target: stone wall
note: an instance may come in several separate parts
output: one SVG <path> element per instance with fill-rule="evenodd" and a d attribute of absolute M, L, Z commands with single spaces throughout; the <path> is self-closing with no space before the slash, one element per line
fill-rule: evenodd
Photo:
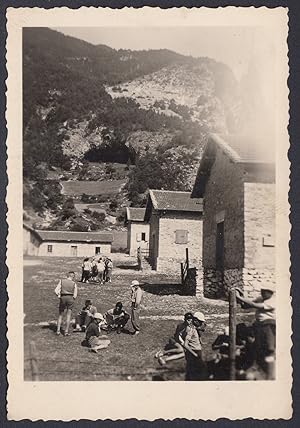
<path fill-rule="evenodd" d="M 269 269 L 274 270 L 275 266 L 275 184 L 257 183 L 244 183 L 245 199 L 245 233 L 244 237 L 245 241 L 244 245 L 245 251 L 244 267 L 250 269 Z"/>
<path fill-rule="evenodd" d="M 271 283 L 274 287 L 276 283 L 275 276 L 275 270 L 266 268 L 267 269 L 255 268 L 243 268 L 243 288 L 246 296 L 255 297 L 260 294 L 260 290 L 263 285 L 265 286 Z"/>
<path fill-rule="evenodd" d="M 128 240 L 129 244 L 129 252 L 130 256 L 137 256 L 137 250 L 139 246 L 143 249 L 148 249 L 149 247 L 149 224 L 142 222 L 131 222 L 128 226 L 128 230 L 129 238 Z M 145 241 L 141 240 L 141 233 L 145 233 L 146 237 Z"/>
<path fill-rule="evenodd" d="M 149 224 L 149 255 L 151 264 L 154 271 L 157 267 L 157 262 L 159 243 L 159 234 L 160 232 L 159 217 L 158 213 L 152 211 L 152 212 Z"/>
<path fill-rule="evenodd" d="M 269 283 L 275 284 L 275 273 L 273 269 L 245 268 L 239 268 L 235 269 L 229 269 L 224 271 L 224 275 L 222 280 L 222 273 L 212 269 L 205 269 L 203 282 L 204 292 L 204 296 L 210 298 L 219 298 L 227 295 L 228 289 L 232 287 L 238 287 L 242 289 L 247 297 L 253 298 L 259 296 L 262 285 L 271 284 Z"/>
<path fill-rule="evenodd" d="M 225 294 L 223 284 L 222 272 L 212 269 L 203 267 L 203 293 L 204 297 L 217 299 L 223 297 Z"/>
<path fill-rule="evenodd" d="M 186 247 L 189 251 L 189 259 L 191 267 L 198 265 L 202 258 L 202 217 L 201 213 L 190 213 L 186 212 L 172 213 L 167 212 L 167 213 L 161 215 L 159 221 L 159 245 L 156 269 L 160 271 L 165 271 L 169 269 L 180 269 L 180 263 L 185 262 L 186 256 Z M 176 243 L 176 230 L 188 230 L 188 243 Z"/>
<path fill-rule="evenodd" d="M 233 162 L 217 147 L 215 161 L 213 165 L 205 188 L 204 203 L 203 232 L 203 264 L 206 269 L 216 269 L 216 247 L 217 223 L 224 220 L 224 268 L 229 269 L 242 268 L 244 261 L 244 220 L 243 171 L 240 165 Z"/>

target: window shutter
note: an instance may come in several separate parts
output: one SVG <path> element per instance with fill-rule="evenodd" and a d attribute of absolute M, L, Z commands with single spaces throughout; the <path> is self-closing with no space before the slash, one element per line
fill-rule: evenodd
<path fill-rule="evenodd" d="M 137 242 L 140 242 L 141 240 L 141 233 L 136 233 L 136 238 Z"/>
<path fill-rule="evenodd" d="M 175 243 L 180 244 L 187 244 L 188 242 L 188 231 L 186 230 L 176 230 L 175 232 L 176 236 L 175 239 Z"/>

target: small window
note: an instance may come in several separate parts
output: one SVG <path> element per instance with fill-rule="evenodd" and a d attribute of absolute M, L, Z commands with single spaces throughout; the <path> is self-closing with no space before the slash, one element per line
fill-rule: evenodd
<path fill-rule="evenodd" d="M 141 239 L 142 241 L 146 241 L 146 233 L 142 232 L 141 235 Z"/>
<path fill-rule="evenodd" d="M 95 247 L 95 254 L 97 255 L 101 253 L 101 247 Z"/>
<path fill-rule="evenodd" d="M 269 235 L 263 236 L 263 247 L 275 247 L 274 237 L 270 234 L 267 234 Z"/>
<path fill-rule="evenodd" d="M 71 256 L 76 257 L 77 257 L 77 246 L 71 246 Z"/>
<path fill-rule="evenodd" d="M 47 247 L 47 251 L 48 253 L 52 253 L 53 251 L 53 246 L 52 245 L 48 245 Z"/>
<path fill-rule="evenodd" d="M 188 231 L 186 230 L 176 230 L 175 233 L 175 243 L 178 244 L 187 244 L 188 242 Z"/>

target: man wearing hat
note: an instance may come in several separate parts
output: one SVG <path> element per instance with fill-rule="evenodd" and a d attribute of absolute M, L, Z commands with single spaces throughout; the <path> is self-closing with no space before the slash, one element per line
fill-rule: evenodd
<path fill-rule="evenodd" d="M 138 335 L 140 331 L 140 325 L 139 321 L 140 311 L 140 306 L 142 298 L 143 292 L 137 280 L 133 280 L 131 284 L 131 322 L 134 329 L 134 335 Z"/>
<path fill-rule="evenodd" d="M 101 313 L 95 313 L 92 320 L 88 326 L 86 330 L 86 341 L 91 351 L 97 353 L 98 349 L 102 349 L 109 347 L 110 341 L 105 334 L 101 336 L 99 325 L 104 321 L 104 318 Z"/>
<path fill-rule="evenodd" d="M 240 289 L 236 289 L 238 293 L 237 298 L 238 301 L 256 309 L 255 318 L 256 319 L 254 324 L 255 334 L 256 362 L 264 371 L 266 373 L 267 379 L 275 379 L 275 360 L 276 338 L 276 312 L 275 291 L 274 286 L 271 284 L 265 285 L 261 288 L 261 296 L 253 300 L 244 297 L 242 292 Z"/>

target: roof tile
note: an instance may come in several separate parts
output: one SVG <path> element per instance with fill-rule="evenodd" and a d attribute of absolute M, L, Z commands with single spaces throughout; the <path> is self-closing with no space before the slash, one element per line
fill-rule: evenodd
<path fill-rule="evenodd" d="M 161 210 L 179 211 L 196 212 L 203 212 L 203 202 L 202 198 L 191 198 L 191 193 L 189 192 L 172 191 L 160 190 L 149 190 L 154 209 Z"/>
<path fill-rule="evenodd" d="M 36 230 L 36 231 L 43 241 L 68 241 L 77 242 L 107 242 L 109 243 L 113 241 L 113 233 L 95 232 L 82 232 L 60 231 L 40 230 Z"/>

